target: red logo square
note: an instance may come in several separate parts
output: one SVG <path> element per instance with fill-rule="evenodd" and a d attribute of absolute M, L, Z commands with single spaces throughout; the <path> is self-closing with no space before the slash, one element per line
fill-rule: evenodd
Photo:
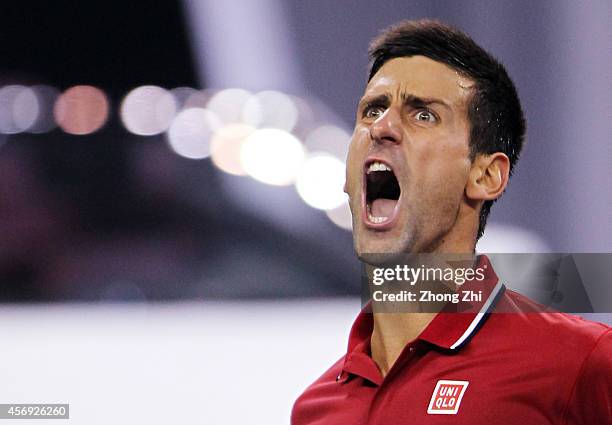
<path fill-rule="evenodd" d="M 429 414 L 457 414 L 461 401 L 469 383 L 468 381 L 440 380 L 437 383 L 432 395 L 427 412 Z"/>

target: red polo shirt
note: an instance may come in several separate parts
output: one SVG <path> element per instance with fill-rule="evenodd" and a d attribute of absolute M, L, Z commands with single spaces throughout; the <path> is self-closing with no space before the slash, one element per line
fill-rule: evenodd
<path fill-rule="evenodd" d="M 463 424 L 530 425 L 557 424 L 612 425 L 612 328 L 563 313 L 521 313 L 539 309 L 532 301 L 504 287 L 498 280 L 489 263 L 487 268 L 490 272 L 484 282 L 487 291 L 480 310 L 472 313 L 439 313 L 419 336 L 407 345 L 384 379 L 371 356 L 370 341 L 373 325 L 372 314 L 361 312 L 357 318 L 350 333 L 347 353 L 306 390 L 297 400 L 293 408 L 291 421 L 293 425 L 324 425 Z"/>

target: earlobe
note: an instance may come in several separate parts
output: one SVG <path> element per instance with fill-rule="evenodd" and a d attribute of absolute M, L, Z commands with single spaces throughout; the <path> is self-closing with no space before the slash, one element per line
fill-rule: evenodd
<path fill-rule="evenodd" d="M 493 200 L 499 198 L 505 189 L 507 185 L 509 177 L 509 158 L 503 153 L 498 152 L 488 155 L 478 155 L 474 160 L 469 174 L 465 192 L 467 197 L 473 200 L 480 201 Z"/>

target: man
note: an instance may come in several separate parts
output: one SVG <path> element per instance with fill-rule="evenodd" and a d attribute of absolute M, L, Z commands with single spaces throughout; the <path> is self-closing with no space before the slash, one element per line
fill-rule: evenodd
<path fill-rule="evenodd" d="M 515 424 L 612 424 L 612 328 L 561 313 L 522 313 L 535 307 L 531 301 L 503 287 L 484 255 L 478 264 L 488 270 L 483 283 L 484 297 L 478 311 L 463 313 L 434 312 L 410 313 L 360 313 L 350 332 L 347 353 L 304 392 L 296 401 L 292 414 L 292 424 Z M 473 253 L 477 239 L 482 235 L 492 203 L 502 195 L 521 150 L 525 129 L 523 115 L 517 93 L 503 66 L 462 32 L 434 21 L 404 22 L 387 30 L 371 44 L 369 81 L 359 105 L 347 163 L 346 187 L 353 217 L 354 246 L 359 257 L 366 262 L 368 253 L 427 253 L 442 254 Z"/>

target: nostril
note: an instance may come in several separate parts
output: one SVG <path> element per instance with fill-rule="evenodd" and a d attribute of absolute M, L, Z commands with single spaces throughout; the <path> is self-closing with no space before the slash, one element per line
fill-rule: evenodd
<path fill-rule="evenodd" d="M 394 135 L 390 134 L 380 134 L 372 133 L 372 141 L 379 144 L 397 144 L 400 142 L 400 138 Z"/>
<path fill-rule="evenodd" d="M 397 139 L 392 137 L 384 137 L 380 138 L 377 138 L 373 140 L 376 142 L 382 144 L 386 142 L 395 144 L 398 143 Z"/>

